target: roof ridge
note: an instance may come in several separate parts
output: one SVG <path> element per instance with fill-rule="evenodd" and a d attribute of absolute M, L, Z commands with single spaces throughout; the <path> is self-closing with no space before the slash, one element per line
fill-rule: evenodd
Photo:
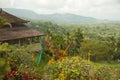
<path fill-rule="evenodd" d="M 14 15 L 6 11 L 1 8 L 0 9 L 0 16 L 8 20 L 8 22 L 13 23 L 26 23 L 30 21 L 25 20 Z"/>

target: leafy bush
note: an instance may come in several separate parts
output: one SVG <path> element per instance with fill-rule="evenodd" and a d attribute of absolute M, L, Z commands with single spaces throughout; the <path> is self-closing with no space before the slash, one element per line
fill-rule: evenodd
<path fill-rule="evenodd" d="M 80 58 L 81 57 L 67 57 L 69 58 L 64 58 L 53 63 L 47 65 L 46 69 L 46 73 L 47 77 L 51 80 L 55 79 L 62 80 L 68 80 L 72 79 L 76 80 L 80 79 L 78 80 L 85 80 L 90 78 L 90 76 L 92 76 L 91 70 L 92 71 L 93 71 L 93 67 L 92 63 L 89 62 Z"/>
<path fill-rule="evenodd" d="M 39 65 L 37 65 L 37 61 L 35 61 L 35 59 L 32 55 L 28 53 L 24 50 L 20 49 L 22 50 L 14 50 L 9 56 L 9 64 L 11 68 L 11 71 L 17 71 L 19 74 L 19 76 L 17 77 L 22 78 L 28 79 L 26 78 L 31 79 L 36 78 L 40 78 L 40 74 L 38 70 L 39 69 Z"/>
<path fill-rule="evenodd" d="M 118 69 L 113 67 L 112 67 L 104 65 L 104 66 L 99 67 L 96 71 L 95 74 L 95 78 L 99 80 L 118 80 L 119 78 L 118 71 L 117 73 Z"/>
<path fill-rule="evenodd" d="M 119 70 L 120 65 L 118 66 L 103 64 L 98 66 L 98 65 L 95 64 L 88 61 L 82 59 L 82 58 L 75 56 L 77 57 L 67 57 L 60 60 L 56 61 L 51 60 L 47 66 L 46 65 L 46 70 L 45 75 L 47 75 L 46 78 L 52 80 L 56 79 L 57 80 L 119 80 L 120 78 L 120 68 Z"/>
<path fill-rule="evenodd" d="M 0 80 L 1 80 L 2 76 L 2 74 L 4 74 L 9 71 L 10 71 L 9 65 L 7 64 L 8 60 L 7 61 L 8 54 L 7 56 L 8 46 L 9 46 L 8 43 L 3 43 L 5 44 L 0 45 Z"/>
<path fill-rule="evenodd" d="M 5 43 L 0 46 L 0 51 L 7 51 L 8 49 L 8 43 Z"/>
<path fill-rule="evenodd" d="M 9 47 L 8 43 L 3 43 L 5 44 L 0 45 L 0 57 L 6 57 L 7 53 L 5 52 L 7 52 L 9 48 L 7 47 Z"/>
<path fill-rule="evenodd" d="M 17 80 L 18 80 L 19 77 L 20 79 L 21 80 L 22 80 L 23 77 L 24 79 L 25 80 L 31 80 L 36 79 L 40 80 L 43 74 L 44 69 L 43 68 L 47 63 L 49 59 L 49 57 L 45 54 L 43 52 L 42 58 L 40 64 L 41 65 L 38 65 L 37 60 L 39 55 L 38 52 L 35 51 L 41 48 L 40 44 L 32 45 L 32 44 L 30 45 L 21 46 L 15 45 L 11 45 L 10 48 L 12 50 L 9 54 L 8 61 L 9 61 L 9 65 L 11 69 L 12 70 L 8 72 L 10 73 L 14 71 L 17 71 L 18 74 L 12 77 L 13 79 L 14 77 L 16 78 L 17 76 Z M 8 78 L 7 76 L 8 79 L 11 78 L 11 76 L 10 78 L 8 74 Z M 6 72 L 5 76 L 7 74 Z M 33 47 L 34 45 L 34 49 Z"/>

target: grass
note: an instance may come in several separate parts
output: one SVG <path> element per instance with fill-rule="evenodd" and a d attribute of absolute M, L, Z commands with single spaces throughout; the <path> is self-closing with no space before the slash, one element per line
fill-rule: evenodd
<path fill-rule="evenodd" d="M 95 62 L 94 65 L 99 67 L 102 66 L 106 66 L 113 67 L 120 68 L 120 63 L 114 62 L 110 63 L 104 62 L 100 63 L 102 62 Z"/>

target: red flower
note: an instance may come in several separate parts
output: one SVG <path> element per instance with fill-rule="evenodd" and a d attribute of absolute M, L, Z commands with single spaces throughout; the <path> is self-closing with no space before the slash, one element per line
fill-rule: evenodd
<path fill-rule="evenodd" d="M 12 71 L 13 75 L 17 75 L 17 71 Z"/>
<path fill-rule="evenodd" d="M 34 80 L 38 80 L 35 76 L 33 79 Z"/>
<path fill-rule="evenodd" d="M 12 72 L 8 72 L 7 75 L 9 77 L 11 73 Z"/>
<path fill-rule="evenodd" d="M 28 75 L 24 74 L 22 78 L 22 80 L 28 80 Z"/>
<path fill-rule="evenodd" d="M 9 76 L 12 77 L 14 76 L 11 72 Z"/>

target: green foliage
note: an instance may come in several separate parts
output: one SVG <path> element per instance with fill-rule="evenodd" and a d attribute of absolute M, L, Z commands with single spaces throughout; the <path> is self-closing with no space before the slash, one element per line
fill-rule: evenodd
<path fill-rule="evenodd" d="M 75 53 L 79 54 L 80 53 L 81 43 L 82 41 L 83 43 L 83 35 L 81 30 L 80 29 L 79 27 L 76 32 L 75 30 L 75 33 L 72 34 L 74 34 L 73 37 L 73 42 L 69 50 L 69 54 L 77 54 Z"/>
<path fill-rule="evenodd" d="M 120 65 L 115 63 L 110 64 L 106 63 L 100 63 L 102 64 L 98 63 L 96 64 L 94 65 L 96 65 L 96 69 L 95 74 L 96 78 L 100 80 L 116 80 L 120 79 L 120 68 L 119 70 Z"/>
<path fill-rule="evenodd" d="M 47 32 L 48 28 L 49 29 L 56 33 L 62 34 L 67 31 L 64 27 L 64 26 L 56 24 L 57 23 L 47 22 L 32 22 L 27 25 L 29 26 L 43 32 Z"/>
<path fill-rule="evenodd" d="M 5 44 L 0 45 L 0 52 L 7 51 L 8 49 L 8 43 L 3 43 Z"/>
<path fill-rule="evenodd" d="M 96 65 L 96 64 L 89 62 L 77 56 L 75 57 L 69 57 L 61 59 L 53 63 L 47 65 L 46 68 L 46 74 L 44 74 L 48 76 L 45 76 L 48 78 L 46 79 L 55 80 L 53 79 L 60 80 L 73 80 L 71 79 L 76 80 L 118 80 L 120 77 L 120 68 L 119 70 L 120 65 L 118 63 L 118 67 L 113 65 L 113 66 L 105 64 Z"/>
<path fill-rule="evenodd" d="M 6 72 L 10 71 L 10 68 L 8 64 L 7 63 L 7 59 L 5 58 L 0 58 L 0 80 L 2 80 L 3 74 L 8 73 Z"/>
<path fill-rule="evenodd" d="M 57 33 L 55 33 L 49 29 L 47 31 L 46 41 L 45 39 L 46 42 L 45 47 L 45 52 L 49 54 L 53 54 L 51 55 L 57 57 L 54 59 L 59 59 L 61 54 L 61 50 L 62 51 L 62 55 L 66 55 L 66 53 L 69 55 L 75 55 L 76 53 L 79 54 L 80 52 L 81 42 L 83 42 L 83 36 L 82 32 L 79 28 L 73 33 L 66 32 L 62 35 Z"/>
<path fill-rule="evenodd" d="M 40 65 L 37 64 L 37 59 L 39 55 L 36 51 L 40 50 L 41 49 L 41 45 L 40 44 L 36 45 L 37 44 L 25 45 L 21 46 L 15 45 L 10 46 L 6 43 L 0 45 L 0 53 L 1 53 L 5 52 L 10 53 L 8 59 L 1 59 L 0 61 L 0 65 L 4 65 L 0 67 L 0 71 L 4 66 L 6 70 L 3 70 L 3 73 L 0 73 L 1 74 L 6 73 L 6 71 L 9 71 L 9 67 L 11 68 L 11 71 L 17 70 L 20 76 L 22 76 L 26 75 L 33 78 L 36 77 L 39 79 L 43 78 L 53 80 L 53 79 L 64 80 L 69 80 L 73 79 L 78 80 L 116 80 L 120 79 L 120 75 L 119 77 L 120 71 L 119 66 L 117 67 L 111 67 L 109 64 L 108 66 L 101 64 L 103 66 L 97 66 L 92 63 L 89 61 L 83 60 L 82 58 L 78 57 L 71 57 L 75 54 L 80 56 L 84 58 L 85 59 L 91 59 L 91 61 L 109 61 L 116 60 L 116 61 L 120 59 L 120 39 L 118 39 L 120 27 L 119 29 L 118 24 L 92 24 L 68 25 L 59 25 L 54 23 L 48 22 L 33 22 L 28 25 L 32 26 L 38 30 L 41 31 L 45 32 L 47 34 L 45 38 L 45 46 L 46 54 L 43 53 L 43 56 Z M 52 58 L 51 61 L 53 58 L 53 62 L 52 62 L 46 66 L 46 65 L 50 58 Z M 37 42 L 39 38 L 35 38 L 34 41 Z M 45 73 L 44 75 L 44 71 L 43 67 L 45 67 Z M 66 56 L 68 55 L 73 55 L 70 57 Z M 49 53 L 53 55 L 49 56 L 48 55 Z M 89 57 L 88 55 L 89 51 L 90 53 Z M 9 60 L 9 65 L 7 63 Z"/>
<path fill-rule="evenodd" d="M 9 77 L 4 78 L 6 79 L 6 78 L 11 79 L 12 77 L 9 76 L 9 74 L 10 72 L 11 74 L 15 71 L 17 71 L 17 75 L 19 76 L 13 76 L 13 78 L 18 80 L 20 79 L 20 80 L 23 78 L 21 77 L 26 75 L 30 80 L 35 78 L 40 79 L 42 78 L 43 73 L 44 69 L 43 68 L 47 63 L 49 59 L 49 57 L 45 54 L 43 53 L 42 59 L 40 65 L 38 65 L 37 60 L 39 55 L 38 52 L 35 51 L 39 49 L 34 49 L 33 50 L 33 45 L 34 47 L 34 48 L 36 47 L 40 49 L 41 48 L 39 43 L 38 45 L 33 44 L 32 46 L 32 44 L 30 45 L 19 46 L 17 45 L 9 45 L 9 48 L 8 49 L 12 50 L 9 52 L 9 56 L 7 57 L 5 58 L 7 59 L 1 59 L 0 57 L 1 62 L 0 60 L 0 70 L 3 72 L 0 72 L 0 79 L 2 80 L 1 77 L 2 76 L 4 75 L 5 76 L 7 75 Z M 5 64 L 7 65 L 4 66 L 4 64 Z M 5 67 L 4 68 L 4 69 L 1 68 Z M 8 63 L 9 61 L 9 65 Z M 3 67 L 2 65 L 3 64 Z M 15 77 L 17 78 L 14 78 Z"/>
<path fill-rule="evenodd" d="M 109 45 L 109 47 L 111 47 L 110 52 L 111 58 L 110 56 L 111 60 L 119 60 L 120 58 L 120 39 L 119 38 L 117 39 L 113 36 L 112 35 L 109 39 L 108 43 Z"/>
<path fill-rule="evenodd" d="M 84 59 L 88 59 L 88 52 L 90 51 L 91 54 L 90 57 L 92 61 L 109 61 L 112 59 L 110 58 L 111 54 L 110 53 L 112 49 L 109 44 L 108 46 L 108 44 L 109 43 L 97 41 L 85 40 L 82 44 L 81 50 L 81 54 L 80 54 Z"/>
<path fill-rule="evenodd" d="M 35 28 L 40 31 L 46 32 L 48 28 L 49 29 L 53 31 L 53 32 L 62 34 L 66 32 L 72 32 L 78 28 L 82 29 L 83 32 L 84 30 L 85 37 L 88 38 L 92 39 L 93 40 L 97 40 L 95 39 L 103 41 L 105 40 L 108 40 L 108 37 L 113 36 L 113 35 L 118 38 L 120 34 L 119 32 L 120 30 L 120 26 L 119 28 L 120 24 L 118 23 L 105 23 L 91 24 L 86 24 L 88 23 L 84 24 L 62 24 L 60 25 L 59 23 L 59 25 L 55 23 L 49 22 L 32 22 L 28 25 L 31 26 L 33 28 Z"/>
<path fill-rule="evenodd" d="M 95 73 L 96 78 L 100 80 L 104 79 L 105 80 L 115 80 L 119 79 L 119 76 L 117 72 L 117 71 L 118 70 L 108 66 L 103 66 L 99 68 L 98 68 Z"/>
<path fill-rule="evenodd" d="M 48 64 L 46 68 L 46 74 L 48 78 L 49 79 L 53 80 L 54 79 L 63 80 L 76 79 L 74 80 L 79 79 L 85 80 L 89 78 L 89 73 L 93 68 L 93 67 L 92 63 L 86 62 L 88 61 L 83 60 L 79 57 L 67 57 L 69 58 L 65 58 L 57 61 L 52 64 Z"/>
<path fill-rule="evenodd" d="M 7 59 L 8 55 L 7 57 L 7 52 L 9 48 L 7 47 L 9 47 L 8 43 L 3 43 L 5 44 L 0 45 L 0 78 L 1 80 L 1 75 L 3 75 L 4 74 L 10 70 L 9 65 L 7 63 L 8 60 Z"/>
<path fill-rule="evenodd" d="M 113 59 L 116 60 L 120 60 L 120 37 L 117 41 L 116 39 L 115 51 L 115 53 Z"/>
<path fill-rule="evenodd" d="M 64 46 L 64 39 L 61 35 L 57 34 L 55 34 L 52 38 L 53 44 L 56 48 L 61 49 L 62 47 L 63 44 Z"/>
<path fill-rule="evenodd" d="M 4 18 L 0 17 L 0 28 L 6 21 Z"/>
<path fill-rule="evenodd" d="M 54 44 L 58 46 L 60 46 L 61 42 L 63 41 L 64 43 L 61 45 L 65 47 L 63 48 L 70 46 L 67 51 L 68 51 L 69 55 L 70 54 L 80 53 L 80 49 L 81 43 L 80 45 L 81 41 L 82 43 L 83 35 L 85 40 L 89 40 L 93 41 L 93 45 L 90 42 L 91 46 L 89 46 L 89 47 L 93 46 L 92 47 L 97 46 L 96 48 L 101 48 L 101 50 L 96 49 L 95 51 L 93 48 L 93 53 L 97 52 L 95 53 L 99 55 L 95 55 L 100 57 L 96 60 L 104 59 L 102 60 L 105 60 L 107 59 L 103 56 L 101 55 L 106 55 L 106 58 L 108 55 L 109 59 L 106 60 L 109 60 L 117 60 L 119 56 L 119 49 L 110 43 L 108 43 L 112 41 L 112 38 L 110 41 L 110 38 L 111 36 L 114 36 L 115 40 L 116 39 L 119 37 L 120 33 L 119 34 L 120 28 L 118 23 L 106 23 L 102 24 L 104 23 L 94 24 L 81 24 L 77 25 L 73 24 L 75 25 L 70 24 L 60 25 L 50 22 L 33 22 L 29 24 L 29 25 L 33 26 L 38 30 L 46 32 L 48 35 L 49 33 L 49 39 L 53 39 L 54 38 L 53 42 L 55 40 Z M 98 40 L 99 42 L 103 44 L 99 46 L 99 43 L 95 45 L 94 42 L 97 43 Z M 77 31 L 78 28 L 82 29 L 79 31 Z M 60 37 L 61 35 L 61 40 L 56 41 L 60 38 Z M 118 43 L 113 41 L 116 45 Z M 117 49 L 117 51 L 116 52 L 113 50 Z M 78 34 L 77 36 L 78 32 L 80 32 L 79 36 Z M 58 34 L 60 34 L 59 38 L 58 38 Z M 63 44 L 67 44 L 69 46 L 67 46 Z M 85 51 L 87 54 L 89 50 L 88 49 L 87 52 Z M 51 30 L 50 34 L 49 31 L 49 30 Z M 53 35 L 57 34 L 56 35 L 56 36 Z M 82 36 L 81 34 L 82 32 Z M 59 45 L 57 45 L 58 43 Z M 82 46 L 84 46 L 83 44 Z M 82 51 L 84 51 L 83 49 Z"/>

